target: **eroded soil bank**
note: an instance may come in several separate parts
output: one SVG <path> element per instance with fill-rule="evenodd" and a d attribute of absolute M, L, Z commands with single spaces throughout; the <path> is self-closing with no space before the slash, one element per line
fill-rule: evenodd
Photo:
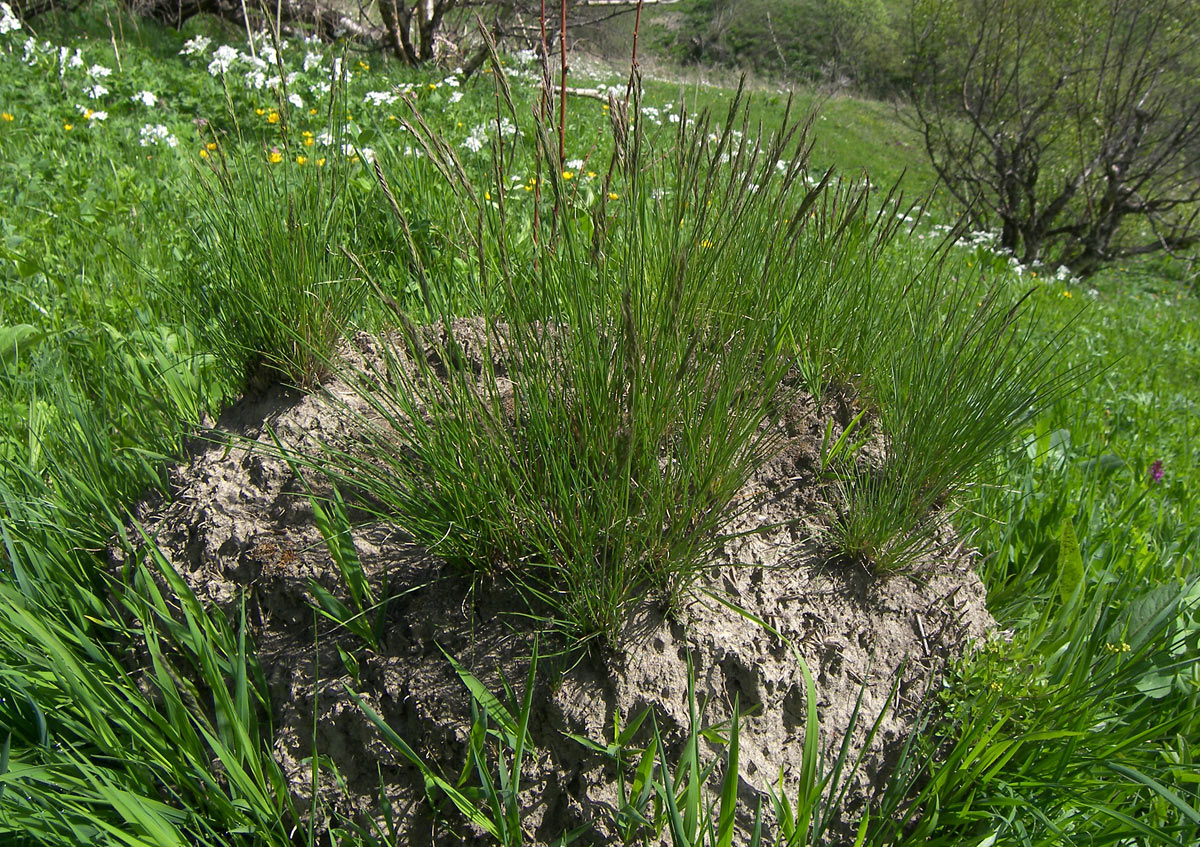
<path fill-rule="evenodd" d="M 819 540 L 828 513 L 817 471 L 819 444 L 830 416 L 840 432 L 838 410 L 801 402 L 783 418 L 789 447 L 753 476 L 743 494 L 755 504 L 728 528 L 740 534 L 726 543 L 692 603 L 671 615 L 646 604 L 631 618 L 619 644 L 559 658 L 548 656 L 564 646 L 546 638 L 530 729 L 535 749 L 526 764 L 527 834 L 543 844 L 586 822 L 593 826 L 580 843 L 610 843 L 616 794 L 613 764 L 568 735 L 609 742 L 615 714 L 625 721 L 650 707 L 667 741 L 676 746 L 688 727 L 689 659 L 706 726 L 728 721 L 735 698 L 742 709 L 740 772 L 746 811 L 769 785 L 792 785 L 800 771 L 806 709 L 802 671 L 788 645 L 751 619 L 764 620 L 801 653 L 815 676 L 823 755 L 832 763 L 848 731 L 855 758 L 875 717 L 884 712 L 879 733 L 864 756 L 844 805 L 851 819 L 887 777 L 889 766 L 944 663 L 995 627 L 970 555 L 944 530 L 939 550 L 909 575 L 878 577 L 857 566 L 831 563 Z M 387 523 L 375 522 L 354 531 L 353 544 L 378 595 L 389 597 L 381 646 L 377 651 L 314 612 L 313 586 L 347 596 L 302 485 L 290 465 L 267 449 L 273 438 L 302 449 L 354 435 L 344 410 L 358 394 L 337 377 L 325 385 L 328 398 L 274 388 L 229 409 L 196 444 L 189 460 L 172 471 L 172 499 L 142 503 L 138 518 L 200 599 L 236 615 L 245 601 L 253 639 L 270 687 L 275 750 L 304 809 L 311 788 L 313 748 L 337 767 L 321 771 L 320 790 L 327 809 L 376 818 L 384 791 L 402 820 L 409 843 L 459 843 L 470 829 L 460 825 L 457 838 L 433 822 L 417 771 L 388 746 L 345 689 L 352 688 L 432 765 L 453 781 L 463 768 L 471 701 L 443 649 L 499 693 L 501 676 L 521 688 L 534 637 L 514 593 L 502 584 L 475 584 Z M 377 358 L 379 341 L 359 335 L 345 350 L 350 362 Z M 860 717 L 850 724 L 861 693 Z M 446 804 L 452 823 L 462 819 Z"/>

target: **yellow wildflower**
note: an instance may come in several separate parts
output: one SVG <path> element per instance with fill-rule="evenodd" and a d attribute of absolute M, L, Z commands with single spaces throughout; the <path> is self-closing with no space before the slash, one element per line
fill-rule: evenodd
<path fill-rule="evenodd" d="M 202 148 L 199 152 L 200 157 L 205 159 L 209 158 L 209 154 L 208 150 Z"/>
<path fill-rule="evenodd" d="M 429 90 L 433 91 L 434 90 L 438 87 L 436 83 L 429 83 L 428 86 Z"/>
<path fill-rule="evenodd" d="M 267 119 L 269 123 L 274 124 L 279 122 L 280 116 L 278 112 L 272 111 L 267 115 Z"/>
<path fill-rule="evenodd" d="M 596 178 L 597 174 L 596 172 L 592 171 L 588 171 L 586 176 L 590 179 L 592 179 Z"/>
<path fill-rule="evenodd" d="M 63 126 L 63 130 L 66 131 L 70 131 L 72 130 L 74 125 L 70 123 L 64 122 Z"/>
<path fill-rule="evenodd" d="M 317 159 L 316 163 L 318 167 L 323 167 L 326 162 L 326 157 L 321 157 Z"/>
<path fill-rule="evenodd" d="M 283 158 L 281 153 L 276 150 L 272 150 L 268 155 L 268 161 L 272 164 L 277 164 L 282 162 Z"/>
<path fill-rule="evenodd" d="M 206 146 L 207 151 L 213 151 L 217 150 L 218 145 L 214 142 L 209 142 Z"/>
<path fill-rule="evenodd" d="M 707 239 L 705 239 L 700 242 L 701 249 L 706 249 L 710 248 L 714 246 L 714 242 Z"/>
<path fill-rule="evenodd" d="M 571 171 L 563 171 L 562 176 L 564 180 L 569 180 L 573 179 L 575 174 Z"/>
<path fill-rule="evenodd" d="M 5 122 L 12 122 L 14 119 L 14 115 L 8 112 L 0 113 L 0 120 L 3 120 Z"/>
<path fill-rule="evenodd" d="M 262 108 L 256 108 L 255 111 L 256 115 L 261 116 L 265 114 L 266 110 Z"/>
<path fill-rule="evenodd" d="M 310 108 L 309 113 L 311 115 L 316 115 L 317 113 L 317 109 L 315 108 Z"/>
<path fill-rule="evenodd" d="M 608 199 L 612 201 L 620 200 L 619 194 L 613 192 L 609 192 Z"/>
<path fill-rule="evenodd" d="M 313 138 L 309 137 L 304 139 L 304 146 L 313 146 L 315 142 Z"/>
<path fill-rule="evenodd" d="M 367 62 L 359 60 L 358 64 L 359 68 L 365 71 L 370 71 L 370 66 Z"/>
<path fill-rule="evenodd" d="M 298 165 L 304 165 L 308 162 L 308 158 L 303 155 L 298 155 L 295 160 Z"/>

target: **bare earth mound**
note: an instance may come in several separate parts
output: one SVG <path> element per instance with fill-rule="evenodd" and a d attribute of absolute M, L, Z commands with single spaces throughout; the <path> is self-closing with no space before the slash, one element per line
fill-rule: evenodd
<path fill-rule="evenodd" d="M 594 826 L 582 843 L 607 843 L 616 795 L 612 765 L 566 734 L 608 742 L 616 713 L 625 721 L 651 706 L 666 739 L 677 742 L 688 729 L 688 656 L 708 726 L 728 719 L 735 696 L 744 714 L 741 734 L 741 786 L 747 809 L 782 773 L 789 790 L 800 770 L 806 706 L 802 673 L 787 644 L 710 596 L 714 592 L 770 624 L 802 653 L 816 679 L 823 754 L 832 762 L 848 730 L 856 756 L 875 717 L 887 707 L 879 734 L 865 756 L 844 810 L 850 820 L 883 781 L 924 697 L 947 661 L 995 627 L 970 558 L 945 531 L 943 552 L 907 576 L 877 577 L 856 566 L 830 564 L 816 537 L 827 513 L 813 465 L 831 408 L 794 407 L 784 421 L 791 446 L 753 477 L 744 493 L 757 503 L 729 529 L 742 534 L 727 543 L 695 602 L 672 616 L 644 605 L 629 623 L 620 646 L 544 663 L 530 727 L 535 750 L 526 768 L 529 836 L 543 844 L 586 822 Z M 226 412 L 187 462 L 174 470 L 172 501 L 143 503 L 139 519 L 201 600 L 236 613 L 244 596 L 258 656 L 271 688 L 275 749 L 300 800 L 310 791 L 314 733 L 317 753 L 333 762 L 342 780 L 322 771 L 322 800 L 340 813 L 378 817 L 380 791 L 386 792 L 406 826 L 410 843 L 461 843 L 433 823 L 417 772 L 386 744 L 345 691 L 351 686 L 417 751 L 452 780 L 462 769 L 471 700 L 439 646 L 499 692 L 501 675 L 520 688 L 533 639 L 513 593 L 501 585 L 476 585 L 387 524 L 374 523 L 356 532 L 353 543 L 379 595 L 391 597 L 383 642 L 378 653 L 314 613 L 312 585 L 346 596 L 300 483 L 285 462 L 251 446 L 271 443 L 268 427 L 288 446 L 347 437 L 345 417 L 319 397 L 273 389 Z M 371 357 L 376 341 L 360 335 L 347 347 L 348 358 Z M 352 404 L 354 392 L 334 379 L 325 389 Z M 357 674 L 349 673 L 338 646 L 357 661 Z M 861 690 L 862 715 L 854 728 L 849 722 Z M 556 647 L 543 639 L 543 654 Z"/>

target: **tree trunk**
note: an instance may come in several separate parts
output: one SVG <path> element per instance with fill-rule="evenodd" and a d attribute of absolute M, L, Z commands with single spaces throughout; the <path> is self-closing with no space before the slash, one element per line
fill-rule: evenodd
<path fill-rule="evenodd" d="M 410 65 L 417 65 L 418 57 L 411 41 L 411 22 L 412 12 L 404 2 L 397 3 L 397 0 L 379 0 L 379 8 L 387 38 L 387 46 Z"/>

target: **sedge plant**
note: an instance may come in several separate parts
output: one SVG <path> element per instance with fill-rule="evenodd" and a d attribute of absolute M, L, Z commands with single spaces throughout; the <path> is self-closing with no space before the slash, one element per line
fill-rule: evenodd
<path fill-rule="evenodd" d="M 504 579 L 519 589 L 539 614 L 579 636 L 617 637 L 631 604 L 648 596 L 668 607 L 682 602 L 706 567 L 730 517 L 749 505 L 737 495 L 749 477 L 783 442 L 775 423 L 804 387 L 793 375 L 817 277 L 807 272 L 868 242 L 877 254 L 897 230 L 869 212 L 864 189 L 809 175 L 807 125 L 794 121 L 768 141 L 754 141 L 739 101 L 723 119 L 681 114 L 677 132 L 652 138 L 632 117 L 638 105 L 613 102 L 613 147 L 608 176 L 599 192 L 567 179 L 556 157 L 553 127 L 536 114 L 530 123 L 516 113 L 498 62 L 493 171 L 484 187 L 467 177 L 451 147 L 417 113 L 408 127 L 455 194 L 472 240 L 473 278 L 443 279 L 425 272 L 404 211 L 382 165 L 377 174 L 382 192 L 402 225 L 430 327 L 397 310 L 400 331 L 379 339 L 385 361 L 366 376 L 363 446 L 348 451 L 331 448 L 309 462 L 366 494 L 383 514 L 445 558 L 482 577 Z M 511 171 L 537 163 L 547 176 L 542 199 L 509 188 Z M 473 285 L 476 328 L 467 330 L 448 304 L 464 302 L 463 282 Z M 516 137 L 500 130 L 507 121 L 524 127 Z M 345 374 L 347 384 L 363 385 L 361 374 Z"/>
<path fill-rule="evenodd" d="M 335 148 L 325 155 L 312 154 L 288 128 L 289 105 L 281 99 L 277 110 L 279 134 L 276 144 L 261 150 L 246 142 L 212 135 L 214 152 L 204 160 L 193 202 L 192 236 L 196 253 L 206 258 L 194 269 L 189 306 L 200 324 L 209 328 L 209 344 L 229 361 L 242 363 L 247 383 L 282 382 L 310 390 L 325 377 L 336 346 L 361 305 L 363 286 L 346 256 L 335 249 L 355 228 L 355 207 L 347 184 L 355 159 L 339 152 L 345 141 L 345 123 L 332 117 L 341 106 L 336 79 L 329 114 Z"/>

